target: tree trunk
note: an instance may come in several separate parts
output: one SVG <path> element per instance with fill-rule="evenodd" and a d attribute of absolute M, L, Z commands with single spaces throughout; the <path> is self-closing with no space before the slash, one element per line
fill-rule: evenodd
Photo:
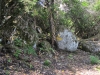
<path fill-rule="evenodd" d="M 4 13 L 2 12 L 4 9 L 3 9 L 4 7 L 3 5 L 4 5 L 2 0 L 0 0 L 0 27 L 2 22 L 2 13 Z M 2 5 L 3 4 L 3 5 Z"/>
<path fill-rule="evenodd" d="M 56 39 L 55 38 L 55 27 L 53 15 L 51 14 L 50 20 L 51 24 L 50 23 L 51 27 L 51 33 L 52 43 L 52 47 L 54 47 L 54 43 Z"/>
<path fill-rule="evenodd" d="M 56 39 L 55 38 L 55 29 L 54 16 L 54 0 L 51 0 L 49 10 L 50 12 L 49 19 L 51 30 L 51 37 L 52 47 L 54 47 L 54 43 Z M 51 7 L 51 8 L 50 9 L 50 7 Z"/>

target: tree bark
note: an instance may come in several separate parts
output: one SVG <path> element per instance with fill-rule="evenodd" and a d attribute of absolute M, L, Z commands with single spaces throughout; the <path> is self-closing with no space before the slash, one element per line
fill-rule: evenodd
<path fill-rule="evenodd" d="M 52 47 L 54 47 L 54 43 L 56 39 L 55 38 L 55 29 L 54 16 L 54 0 L 51 0 L 49 9 L 50 13 L 49 19 L 51 31 L 51 37 Z"/>
<path fill-rule="evenodd" d="M 0 0 L 0 24 L 1 26 L 2 18 L 2 0 Z"/>

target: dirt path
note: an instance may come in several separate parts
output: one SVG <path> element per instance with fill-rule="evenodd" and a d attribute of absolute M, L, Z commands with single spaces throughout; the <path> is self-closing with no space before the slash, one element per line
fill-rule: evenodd
<path fill-rule="evenodd" d="M 16 60 L 15 58 L 11 57 L 10 56 L 6 54 L 7 55 L 2 55 L 0 52 L 0 75 L 100 75 L 100 72 L 96 69 L 99 68 L 100 68 L 99 65 L 100 67 L 99 63 L 98 65 L 92 65 L 90 62 L 90 55 L 94 55 L 88 52 L 85 52 L 81 50 L 79 50 L 73 53 L 64 51 L 59 51 L 55 53 L 57 54 L 53 55 L 51 53 L 48 57 L 48 55 L 43 55 L 36 57 L 38 56 L 32 57 L 34 56 L 30 56 L 30 60 L 32 61 L 28 61 L 26 62 L 22 60 Z M 43 63 L 47 60 L 51 61 L 50 62 L 50 65 L 48 66 L 44 66 Z"/>

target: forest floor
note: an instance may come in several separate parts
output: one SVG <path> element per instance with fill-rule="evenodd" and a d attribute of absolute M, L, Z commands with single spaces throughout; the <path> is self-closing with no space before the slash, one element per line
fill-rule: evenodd
<path fill-rule="evenodd" d="M 54 54 L 44 55 L 42 54 L 38 56 L 34 56 L 30 55 L 27 57 L 29 57 L 27 61 L 21 59 L 17 59 L 10 54 L 6 54 L 0 53 L 0 75 L 100 75 L 100 64 L 94 64 L 96 65 L 91 64 L 90 60 L 90 56 L 93 55 L 94 57 L 94 54 L 92 53 L 87 52 L 80 50 L 75 51 L 77 52 L 73 52 L 59 51 L 55 51 L 57 52 L 53 55 Z M 48 65 L 46 62 L 48 59 L 50 63 Z M 24 56 L 22 57 L 26 57 L 28 56 Z M 45 61 L 45 65 L 44 63 Z"/>

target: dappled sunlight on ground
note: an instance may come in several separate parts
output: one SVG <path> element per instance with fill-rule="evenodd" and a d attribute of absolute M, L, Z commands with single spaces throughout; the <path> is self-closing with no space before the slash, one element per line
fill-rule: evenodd
<path fill-rule="evenodd" d="M 80 70 L 82 71 L 78 71 L 77 70 L 76 75 L 100 75 L 100 72 L 95 70 Z"/>
<path fill-rule="evenodd" d="M 5 56 L 5 55 L 0 57 L 0 75 L 7 75 L 5 74 L 14 75 L 100 75 L 100 65 L 98 64 L 94 64 L 94 65 L 90 63 L 90 58 L 89 60 L 90 55 L 94 55 L 91 53 L 80 50 L 76 50 L 78 51 L 71 53 L 73 52 L 59 51 L 57 55 L 56 53 L 53 57 L 53 54 L 52 57 L 47 55 L 42 55 L 41 57 L 35 56 L 37 57 L 31 57 L 32 60 L 28 62 L 26 62 L 20 59 L 21 60 L 18 60 L 14 58 L 9 56 L 10 55 Z M 46 59 L 47 61 L 47 59 L 51 61 L 50 66 L 47 66 L 43 65 L 43 63 Z M 12 62 L 8 62 L 8 59 L 12 60 L 10 61 Z"/>

